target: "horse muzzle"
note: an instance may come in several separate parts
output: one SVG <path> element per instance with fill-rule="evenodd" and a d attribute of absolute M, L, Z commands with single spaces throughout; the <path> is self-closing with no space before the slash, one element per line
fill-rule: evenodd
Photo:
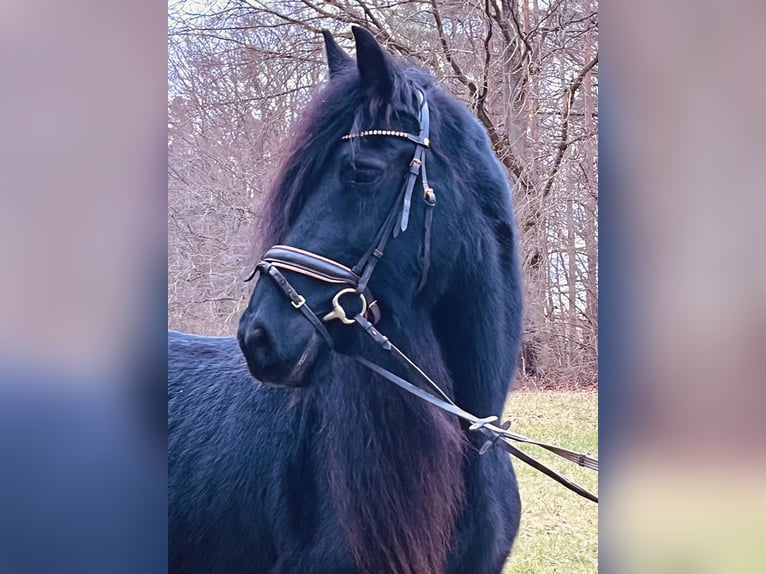
<path fill-rule="evenodd" d="M 300 335 L 308 336 L 302 339 L 297 332 L 287 338 L 283 332 L 278 335 L 260 321 L 247 321 L 243 315 L 237 334 L 238 343 L 246 361 L 249 371 L 254 378 L 270 386 L 302 387 L 307 385 L 311 379 L 309 373 L 318 356 L 326 345 L 321 336 L 312 329 L 301 329 Z"/>

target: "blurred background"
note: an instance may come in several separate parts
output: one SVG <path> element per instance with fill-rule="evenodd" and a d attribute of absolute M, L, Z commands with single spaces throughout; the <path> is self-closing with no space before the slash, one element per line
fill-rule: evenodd
<path fill-rule="evenodd" d="M 601 78 L 608 86 L 601 98 L 601 348 L 600 352 L 601 562 L 606 571 L 649 572 L 760 572 L 766 564 L 761 541 L 766 540 L 765 443 L 766 274 L 761 233 L 766 206 L 766 188 L 761 172 L 766 145 L 762 136 L 766 122 L 760 109 L 766 93 L 762 64 L 766 5 L 759 2 L 618 2 L 603 7 Z"/>
<path fill-rule="evenodd" d="M 762 572 L 764 567 L 764 394 L 765 275 L 762 232 L 766 204 L 762 166 L 764 154 L 764 4 L 753 1 L 621 2 L 599 7 L 597 45 L 599 64 L 588 70 L 599 143 L 598 189 L 569 157 L 588 164 L 596 158 L 591 135 L 568 146 L 547 196 L 556 209 L 553 221 L 580 218 L 576 203 L 598 193 L 598 263 L 600 443 L 600 569 L 606 572 Z M 214 47 L 174 33 L 199 21 L 177 18 L 149 2 L 25 3 L 7 0 L 0 7 L 0 270 L 0 372 L 0 572 L 162 571 L 164 567 L 164 329 L 173 297 L 193 297 L 167 282 L 163 260 L 173 265 L 165 233 L 174 234 L 167 204 L 179 183 L 165 168 L 166 155 L 181 154 L 184 144 L 172 139 L 182 117 L 166 94 L 174 81 L 173 44 L 185 40 L 202 50 Z M 569 246 L 575 250 L 574 290 L 559 284 L 552 315 L 529 319 L 528 334 L 565 333 L 594 262 L 579 264 L 589 236 L 585 227 L 571 236 L 552 236 L 541 226 L 537 241 L 547 249 L 548 266 L 538 277 L 548 283 L 554 259 L 568 272 Z M 523 99 L 515 105 L 537 103 L 551 115 L 551 128 L 537 125 L 541 172 L 529 176 L 530 193 L 540 193 L 556 162 L 555 141 L 561 134 L 564 87 L 573 83 L 586 60 L 586 25 L 566 46 L 552 30 L 543 45 L 576 64 L 560 79 L 558 100 Z M 432 30 L 391 29 L 392 35 L 413 41 L 394 50 L 410 50 L 474 105 Z M 506 94 L 486 108 L 491 123 L 509 137 L 508 156 L 521 158 L 512 123 L 533 116 L 513 104 L 513 90 L 501 74 L 491 80 L 492 94 Z M 592 353 L 560 336 L 546 340 L 542 365 L 549 370 L 590 364 Z M 483 43 L 443 28 L 459 68 L 482 63 Z M 311 75 L 319 43 L 301 24 L 274 28 L 280 37 L 305 34 L 306 84 L 320 79 Z M 587 135 L 584 78 L 575 95 L 566 141 Z M 262 191 L 261 172 L 239 179 L 231 215 Z M 275 75 L 239 87 L 258 98 L 290 84 Z M 209 332 L 201 315 L 174 326 Z M 581 7 L 582 2 L 538 2 L 538 15 L 556 6 Z M 279 19 L 283 3 L 252 3 L 239 8 L 270 8 Z M 196 94 L 214 94 L 213 79 L 202 76 Z M 444 3 L 445 17 L 474 4 Z M 520 223 L 535 209 L 518 197 Z M 536 89 L 556 86 L 551 66 Z M 243 293 L 213 290 L 213 297 L 231 296 L 236 307 Z M 247 268 L 246 255 L 237 255 L 230 268 Z M 396 2 L 389 11 L 406 13 L 410 5 Z M 245 210 L 241 225 L 258 225 Z M 530 62 L 546 68 L 533 48 Z M 579 323 L 573 332 L 585 338 L 588 330 Z M 254 148 L 254 158 L 276 150 Z M 483 20 L 472 28 L 482 40 Z M 571 31 L 564 20 L 549 25 Z M 491 42 L 502 42 L 499 24 Z M 198 193 L 216 194 L 213 184 Z M 221 170 L 245 168 L 221 163 Z"/>
<path fill-rule="evenodd" d="M 165 223 L 167 211 L 165 177 L 166 11 L 147 2 L 82 1 L 33 3 L 5 0 L 0 7 L 0 573 L 51 572 L 162 572 L 166 570 L 166 362 Z"/>

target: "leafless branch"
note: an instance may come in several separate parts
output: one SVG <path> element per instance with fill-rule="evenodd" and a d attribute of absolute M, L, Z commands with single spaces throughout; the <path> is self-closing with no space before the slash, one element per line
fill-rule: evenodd
<path fill-rule="evenodd" d="M 547 196 L 550 192 L 552 188 L 554 180 L 560 168 L 563 157 L 571 142 L 567 141 L 569 129 L 570 113 L 576 94 L 582 83 L 587 73 L 597 65 L 598 61 L 598 52 L 592 60 L 585 65 L 575 79 L 565 91 L 566 95 L 565 105 L 562 122 L 561 132 L 553 165 L 542 191 L 543 197 Z"/>

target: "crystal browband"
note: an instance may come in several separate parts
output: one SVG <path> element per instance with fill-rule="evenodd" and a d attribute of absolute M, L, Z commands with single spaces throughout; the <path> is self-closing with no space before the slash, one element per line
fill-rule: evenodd
<path fill-rule="evenodd" d="M 344 140 L 349 140 L 369 136 L 392 136 L 407 139 L 424 146 L 428 147 L 430 143 L 428 137 L 422 138 L 406 132 L 400 131 L 374 129 L 376 130 L 367 130 L 359 132 L 355 132 L 344 135 L 341 139 Z"/>

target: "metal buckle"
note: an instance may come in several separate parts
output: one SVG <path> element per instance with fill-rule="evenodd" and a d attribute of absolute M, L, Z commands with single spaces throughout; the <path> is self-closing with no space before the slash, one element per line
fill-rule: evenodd
<path fill-rule="evenodd" d="M 336 319 L 340 320 L 344 324 L 350 325 L 355 323 L 354 318 L 349 318 L 344 309 L 340 303 L 340 297 L 345 294 L 356 293 L 359 297 L 361 302 L 362 308 L 359 314 L 364 316 L 366 313 L 368 308 L 366 299 L 362 293 L 358 293 L 354 288 L 347 288 L 336 293 L 332 300 L 333 310 L 325 315 L 322 320 L 326 322 Z"/>
<path fill-rule="evenodd" d="M 302 295 L 298 294 L 297 293 L 298 300 L 296 301 L 291 300 L 291 304 L 295 309 L 299 309 L 304 305 L 306 301 L 304 297 Z"/>

